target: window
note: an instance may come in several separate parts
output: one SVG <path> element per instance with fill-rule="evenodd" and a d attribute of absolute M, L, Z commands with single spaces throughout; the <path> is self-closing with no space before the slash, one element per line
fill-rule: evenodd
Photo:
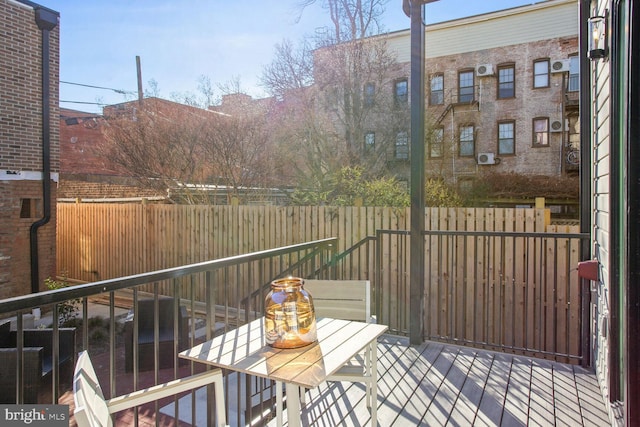
<path fill-rule="evenodd" d="M 371 151 L 375 149 L 375 133 L 373 132 L 367 132 L 365 135 L 364 143 L 364 147 L 366 151 Z"/>
<path fill-rule="evenodd" d="M 546 88 L 550 86 L 550 63 L 548 59 L 542 60 L 536 60 L 534 63 L 534 68 L 533 79 L 534 77 L 533 86 L 535 88 Z"/>
<path fill-rule="evenodd" d="M 395 158 L 401 160 L 405 160 L 409 158 L 408 133 L 405 131 L 400 131 L 396 136 L 395 154 Z"/>
<path fill-rule="evenodd" d="M 375 84 L 373 83 L 367 83 L 364 88 L 364 105 L 369 107 L 373 105 L 374 104 L 375 94 Z"/>
<path fill-rule="evenodd" d="M 430 105 L 440 105 L 444 103 L 444 77 L 442 74 L 438 74 L 431 77 L 430 90 Z"/>
<path fill-rule="evenodd" d="M 506 154 L 515 154 L 515 121 L 506 121 L 504 122 L 498 122 L 498 153 L 503 155 Z"/>
<path fill-rule="evenodd" d="M 511 98 L 515 98 L 515 65 L 505 65 L 498 68 L 498 99 Z"/>
<path fill-rule="evenodd" d="M 458 99 L 460 103 L 464 102 L 471 103 L 474 99 L 474 70 L 468 71 L 463 71 L 459 73 L 459 93 Z"/>
<path fill-rule="evenodd" d="M 437 128 L 433 130 L 430 142 L 429 155 L 432 158 L 437 158 L 442 157 L 443 153 L 443 144 L 444 128 Z"/>
<path fill-rule="evenodd" d="M 394 85 L 394 99 L 397 104 L 406 104 L 408 101 L 408 83 L 407 79 L 403 79 L 395 82 Z"/>
<path fill-rule="evenodd" d="M 474 125 L 466 125 L 460 127 L 459 144 L 459 156 L 464 157 L 474 156 L 475 152 L 474 129 Z"/>
<path fill-rule="evenodd" d="M 533 146 L 549 146 L 549 118 L 534 118 L 533 121 Z"/>
<path fill-rule="evenodd" d="M 42 201 L 39 199 L 30 199 L 26 198 L 21 200 L 20 218 L 37 218 L 42 216 Z"/>
<path fill-rule="evenodd" d="M 570 57 L 569 79 L 568 84 L 568 92 L 575 92 L 579 91 L 580 87 L 579 70 L 580 66 L 579 61 L 579 57 L 575 55 Z"/>

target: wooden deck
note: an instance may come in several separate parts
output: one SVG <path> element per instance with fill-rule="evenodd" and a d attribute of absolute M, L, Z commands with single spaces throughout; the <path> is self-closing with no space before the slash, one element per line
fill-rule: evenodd
<path fill-rule="evenodd" d="M 551 426 L 608 426 L 610 423 L 594 373 L 581 367 L 525 357 L 429 342 L 419 347 L 411 347 L 405 338 L 384 336 L 379 340 L 378 421 L 380 426 L 523 426 L 528 425 Z M 357 426 L 370 425 L 370 414 L 364 401 L 365 392 L 362 384 L 340 383 L 327 383 L 307 393 L 307 404 L 303 408 L 303 424 L 311 426 Z M 267 425 L 275 426 L 277 421 L 273 420 Z"/>

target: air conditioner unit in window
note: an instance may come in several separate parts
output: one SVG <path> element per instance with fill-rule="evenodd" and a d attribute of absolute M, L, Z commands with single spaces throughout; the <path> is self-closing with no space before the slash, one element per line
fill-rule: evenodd
<path fill-rule="evenodd" d="M 489 76 L 494 75 L 494 73 L 492 64 L 482 64 L 477 66 L 476 67 L 476 75 L 480 77 L 485 76 Z"/>
<path fill-rule="evenodd" d="M 570 69 L 570 60 L 568 59 L 562 59 L 560 60 L 552 60 L 551 63 L 551 73 L 555 73 L 568 72 Z"/>
<path fill-rule="evenodd" d="M 550 131 L 553 132 L 561 132 L 565 129 L 564 128 L 562 120 L 554 120 L 550 122 Z"/>
<path fill-rule="evenodd" d="M 496 160 L 495 155 L 494 153 L 479 153 L 477 157 L 477 163 L 480 165 L 491 165 L 496 164 Z"/>

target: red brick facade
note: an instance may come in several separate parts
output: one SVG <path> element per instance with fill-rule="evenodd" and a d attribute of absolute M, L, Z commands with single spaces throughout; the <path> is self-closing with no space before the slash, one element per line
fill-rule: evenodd
<path fill-rule="evenodd" d="M 0 0 L 0 299 L 31 292 L 30 228 L 33 223 L 43 218 L 43 169 L 42 88 L 43 34 L 36 22 L 36 6 L 32 3 L 23 3 L 13 0 Z M 56 178 L 59 171 L 58 92 L 59 70 L 59 25 L 47 32 L 49 44 L 50 118 L 50 150 L 52 181 Z M 44 290 L 44 278 L 56 275 L 56 208 L 56 182 L 51 182 L 51 216 L 49 222 L 37 230 L 38 250 L 39 289 Z"/>
<path fill-rule="evenodd" d="M 94 114 L 66 109 L 60 109 L 60 149 L 61 153 L 60 164 L 60 171 L 62 175 L 118 175 L 114 167 L 101 156 L 98 148 L 104 141 L 102 130 L 104 119 Z"/>

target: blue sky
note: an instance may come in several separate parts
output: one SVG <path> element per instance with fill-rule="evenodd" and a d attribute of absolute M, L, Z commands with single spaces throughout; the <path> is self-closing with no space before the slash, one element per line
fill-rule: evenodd
<path fill-rule="evenodd" d="M 95 89 L 64 83 L 60 85 L 60 101 L 76 101 L 88 103 L 61 103 L 62 107 L 91 112 L 101 112 L 101 107 L 90 103 L 112 104 L 134 99 L 137 88 L 136 71 L 136 56 L 140 56 L 143 88 L 148 91 L 150 79 L 156 81 L 160 97 L 171 99 L 174 94 L 197 93 L 199 76 L 207 76 L 214 84 L 229 82 L 238 77 L 243 91 L 255 97 L 266 96 L 257 81 L 262 69 L 271 62 L 275 44 L 286 38 L 296 41 L 329 23 L 325 13 L 319 6 L 304 10 L 300 21 L 296 23 L 296 0 L 94 0 L 39 0 L 40 4 L 60 12 L 61 40 L 60 81 L 83 84 L 133 92 L 126 95 L 110 90 Z M 532 3 L 535 1 L 511 0 L 440 0 L 427 5 L 426 18 L 428 24 Z M 387 31 L 408 29 L 411 23 L 402 11 L 402 0 L 389 0 L 382 23 Z"/>

